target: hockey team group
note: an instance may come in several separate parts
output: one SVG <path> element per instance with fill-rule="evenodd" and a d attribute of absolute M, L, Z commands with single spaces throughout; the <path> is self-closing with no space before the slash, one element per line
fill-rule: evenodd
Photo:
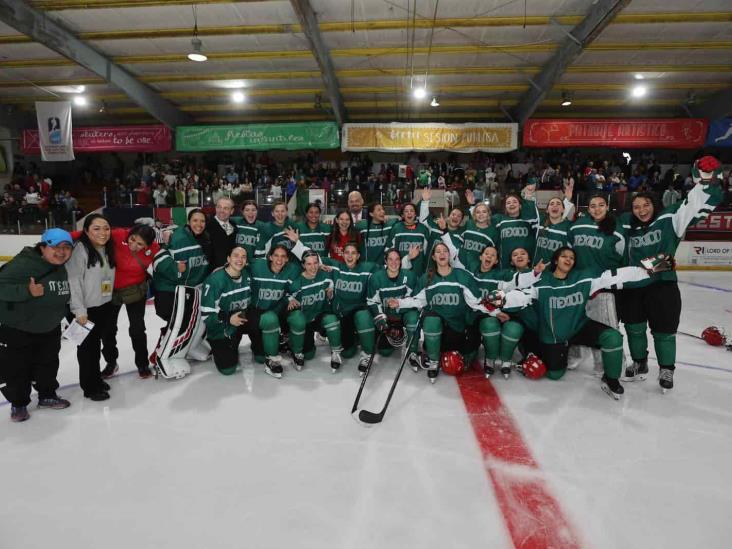
<path fill-rule="evenodd" d="M 430 189 L 422 189 L 422 202 L 403 206 L 399 220 L 387 220 L 383 205 L 374 202 L 365 209 L 359 194 L 349 198 L 349 209 L 338 212 L 330 224 L 322 221 L 320 203 L 309 204 L 304 219 L 291 223 L 284 202 L 273 205 L 271 222 L 260 221 L 256 203 L 247 200 L 236 216 L 231 199 L 218 199 L 215 216 L 208 218 L 200 208 L 189 211 L 186 225 L 167 233 L 160 247 L 155 229 L 143 223 L 128 229 L 113 228 L 102 214 L 87 215 L 82 231 L 72 234 L 57 228 L 46 230 L 36 247 L 27 247 L 0 270 L 0 389 L 11 405 L 11 421 L 28 420 L 32 387 L 37 390 L 39 408 L 64 409 L 71 403 L 57 394 L 62 319 L 66 317 L 88 332 L 77 349 L 80 385 L 85 397 L 98 402 L 111 398 L 107 379 L 118 370 L 117 317 L 125 306 L 135 361 L 140 377 L 182 378 L 190 372 L 190 361 L 212 359 L 219 373 L 231 376 L 240 364 L 239 346 L 244 335 L 249 338 L 254 361 L 273 377 L 282 378 L 287 362 L 299 372 L 316 353 L 315 336 L 327 338 L 333 374 L 340 371 L 345 361 L 359 354 L 355 371 L 367 373 L 375 356 L 404 352 L 404 361 L 434 382 L 440 371 L 454 375 L 473 367 L 508 378 L 514 369 L 531 378 L 559 379 L 578 362 L 584 349 L 591 349 L 601 388 L 617 401 L 624 392 L 620 381 L 642 380 L 648 376 L 649 328 L 659 366 L 658 381 L 663 392 L 672 388 L 681 300 L 672 258 L 688 227 L 711 212 L 721 200 L 719 160 L 707 155 L 693 164 L 695 186 L 684 200 L 662 210 L 652 194 L 638 193 L 632 197 L 632 210 L 617 217 L 610 211 L 606 194 L 591 198 L 587 212 L 575 219 L 571 188 L 565 189 L 565 198 L 551 198 L 544 215 L 540 215 L 530 187 L 504 198 L 504 212 L 494 214 L 468 191 L 469 213 L 455 207 L 446 217 L 429 215 Z M 144 316 L 151 283 L 156 314 L 166 321 L 154 352 L 148 353 Z M 625 362 L 622 325 L 632 360 Z"/>

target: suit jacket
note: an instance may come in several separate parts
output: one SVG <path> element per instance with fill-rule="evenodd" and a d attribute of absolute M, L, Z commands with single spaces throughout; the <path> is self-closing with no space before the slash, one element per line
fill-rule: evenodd
<path fill-rule="evenodd" d="M 207 221 L 206 229 L 210 237 L 212 251 L 211 256 L 212 269 L 220 267 L 225 265 L 229 254 L 235 245 L 236 241 L 236 228 L 230 220 L 229 222 L 234 230 L 231 235 L 227 234 L 213 215 Z"/>
<path fill-rule="evenodd" d="M 362 208 L 361 212 L 361 220 L 368 220 L 368 209 L 366 208 Z M 355 220 L 353 214 L 351 214 L 352 219 L 354 223 L 354 226 L 357 222 L 356 218 Z"/>

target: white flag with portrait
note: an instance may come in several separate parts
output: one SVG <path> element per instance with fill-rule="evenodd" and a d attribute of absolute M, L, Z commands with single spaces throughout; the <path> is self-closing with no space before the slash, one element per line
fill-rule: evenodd
<path fill-rule="evenodd" d="M 36 108 L 40 147 L 43 161 L 67 161 L 74 160 L 72 133 L 72 113 L 71 102 L 65 101 L 57 102 L 35 102 Z"/>

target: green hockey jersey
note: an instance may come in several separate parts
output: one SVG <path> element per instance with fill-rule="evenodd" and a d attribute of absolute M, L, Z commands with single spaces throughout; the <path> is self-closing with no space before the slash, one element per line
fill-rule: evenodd
<path fill-rule="evenodd" d="M 257 220 L 250 224 L 242 217 L 232 217 L 231 220 L 234 224 L 236 228 L 236 245 L 246 248 L 248 262 L 250 263 L 254 260 L 262 229 L 265 224 L 264 222 Z"/>
<path fill-rule="evenodd" d="M 570 240 L 569 231 L 573 223 L 569 220 L 564 220 L 556 224 L 548 225 L 543 225 L 538 228 L 537 235 L 535 252 L 532 258 L 534 265 L 541 260 L 546 264 L 550 262 L 554 253 L 561 247 L 567 246 L 572 247 Z"/>
<path fill-rule="evenodd" d="M 286 306 L 287 301 L 285 294 L 288 286 L 301 272 L 300 266 L 294 262 L 287 263 L 280 273 L 272 272 L 266 259 L 260 258 L 255 260 L 250 266 L 252 305 L 260 310 L 271 311 L 278 313 L 282 312 Z"/>
<path fill-rule="evenodd" d="M 352 270 L 344 263 L 327 258 L 322 261 L 332 267 L 331 276 L 334 283 L 334 294 L 332 308 L 333 312 L 342 316 L 360 308 L 365 308 L 368 289 L 368 282 L 377 266 L 370 262 L 358 262 Z"/>
<path fill-rule="evenodd" d="M 576 269 L 588 269 L 596 273 L 613 268 L 621 266 L 626 244 L 625 232 L 619 220 L 616 224 L 616 228 L 611 236 L 599 230 L 598 224 L 589 216 L 584 216 L 576 220 L 569 229 L 569 238 L 576 257 Z"/>
<path fill-rule="evenodd" d="M 417 284 L 417 277 L 411 270 L 405 269 L 401 269 L 396 277 L 390 278 L 385 267 L 375 271 L 369 280 L 367 303 L 372 316 L 376 317 L 380 315 L 393 316 L 398 315 L 397 311 L 386 306 L 387 300 L 393 298 L 398 299 L 412 296 Z"/>
<path fill-rule="evenodd" d="M 399 253 L 401 257 L 408 255 L 410 248 L 415 245 L 421 246 L 421 253 L 411 261 L 412 265 L 412 270 L 419 275 L 425 271 L 429 249 L 430 237 L 430 233 L 429 229 L 425 224 L 418 222 L 411 227 L 407 227 L 404 222 L 399 221 L 393 226 L 386 243 L 385 250 L 395 248 Z"/>
<path fill-rule="evenodd" d="M 360 260 L 365 261 L 372 262 L 376 264 L 383 264 L 384 260 L 384 253 L 388 237 L 395 222 L 394 220 L 387 220 L 384 224 L 370 223 L 367 220 L 363 219 L 356 224 L 355 228 L 359 233 L 361 237 L 360 246 Z"/>
<path fill-rule="evenodd" d="M 722 200 L 722 191 L 719 185 L 696 185 L 682 202 L 674 204 L 665 209 L 649 224 L 637 226 L 631 226 L 631 213 L 624 214 L 621 218 L 624 229 L 627 233 L 626 264 L 633 266 L 640 265 L 641 260 L 658 254 L 663 253 L 673 256 L 688 227 L 699 220 L 709 215 Z M 630 287 L 639 287 L 648 285 L 658 281 L 677 281 L 676 272 L 672 270 L 652 275 L 650 279 L 631 284 Z"/>
<path fill-rule="evenodd" d="M 189 286 L 197 286 L 203 283 L 209 273 L 210 268 L 208 260 L 204 251 L 188 227 L 184 226 L 175 230 L 171 236 L 169 243 L 158 251 L 153 262 L 153 277 L 155 288 L 160 291 L 175 291 L 176 286 L 182 285 Z M 186 261 L 186 268 L 184 272 L 178 272 L 178 261 Z"/>
<path fill-rule="evenodd" d="M 288 299 L 294 299 L 298 301 L 308 324 L 316 319 L 320 314 L 331 311 L 331 303 L 327 296 L 327 290 L 333 288 L 333 281 L 329 273 L 319 270 L 313 279 L 307 279 L 302 271 L 288 286 L 286 292 Z"/>
<path fill-rule="evenodd" d="M 517 248 L 525 248 L 531 258 L 535 253 L 536 233 L 539 223 L 539 215 L 535 201 L 522 199 L 520 214 L 515 218 L 502 214 L 493 214 L 492 223 L 498 234 L 499 262 L 500 268 L 511 268 L 511 253 Z"/>
<path fill-rule="evenodd" d="M 284 245 L 290 251 L 294 245 L 292 241 L 285 236 L 284 231 L 287 228 L 296 228 L 287 218 L 282 226 L 278 225 L 274 222 L 264 223 L 260 228 L 260 233 L 258 245 L 256 251 L 257 257 L 266 257 L 270 250 L 274 247 L 280 244 Z"/>
<path fill-rule="evenodd" d="M 311 228 L 307 222 L 295 223 L 295 228 L 299 233 L 300 240 L 304 246 L 318 253 L 322 259 L 328 256 L 325 245 L 327 237 L 331 234 L 332 226 L 320 222 L 315 228 Z"/>
<path fill-rule="evenodd" d="M 230 316 L 238 311 L 244 312 L 249 306 L 251 298 L 251 291 L 249 277 L 245 270 L 237 279 L 233 278 L 222 268 L 214 272 L 205 280 L 202 291 L 201 304 L 201 315 L 207 329 L 206 335 L 208 339 L 218 340 L 232 337 L 238 328 L 230 324 Z"/>
<path fill-rule="evenodd" d="M 497 230 L 492 224 L 485 227 L 478 227 L 472 219 L 468 219 L 463 232 L 462 236 L 464 243 L 461 249 L 459 247 L 459 259 L 465 265 L 470 264 L 473 260 L 477 260 L 484 249 L 490 246 L 498 249 L 499 237 Z"/>

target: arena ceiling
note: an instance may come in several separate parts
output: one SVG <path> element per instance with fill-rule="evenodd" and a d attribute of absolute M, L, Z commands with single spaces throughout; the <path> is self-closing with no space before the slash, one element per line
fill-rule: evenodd
<path fill-rule="evenodd" d="M 531 114 L 536 117 L 678 117 L 696 114 L 699 105 L 732 89 L 732 3 L 728 0 L 363 0 L 206 0 L 192 1 L 112 0 L 40 0 L 23 2 L 35 12 L 28 22 L 34 31 L 14 23 L 20 1 L 0 0 L 0 103 L 12 109 L 32 111 L 34 101 L 86 96 L 88 104 L 75 110 L 76 123 L 134 124 L 165 120 L 170 125 L 323 120 L 352 121 L 507 121 Z M 582 22 L 605 4 L 614 4 L 617 9 L 578 40 Z M 195 16 L 206 62 L 189 61 Z M 89 69 L 89 54 L 105 60 L 108 70 L 103 77 Z M 86 54 L 60 38 L 66 32 L 91 48 Z M 124 69 L 132 82 L 113 77 L 115 66 Z M 427 97 L 415 100 L 412 89 L 425 86 Z M 644 97 L 632 97 L 632 89 L 639 85 L 647 87 Z M 245 93 L 241 104 L 231 100 L 234 91 Z M 560 107 L 564 95 L 572 100 L 571 106 Z M 50 42 L 42 36 L 52 26 L 54 30 Z M 306 19 L 310 7 L 317 19 Z M 558 51 L 569 56 L 558 63 Z M 440 106 L 429 106 L 434 96 Z"/>

